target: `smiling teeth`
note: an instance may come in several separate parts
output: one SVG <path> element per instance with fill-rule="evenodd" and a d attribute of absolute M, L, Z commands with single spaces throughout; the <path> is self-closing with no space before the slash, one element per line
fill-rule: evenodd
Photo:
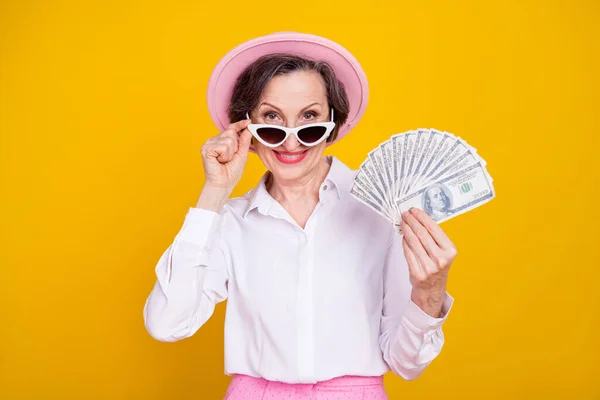
<path fill-rule="evenodd" d="M 283 154 L 279 153 L 279 155 L 283 158 L 292 160 L 300 158 L 304 153 L 301 153 L 293 155 L 287 154 Z"/>

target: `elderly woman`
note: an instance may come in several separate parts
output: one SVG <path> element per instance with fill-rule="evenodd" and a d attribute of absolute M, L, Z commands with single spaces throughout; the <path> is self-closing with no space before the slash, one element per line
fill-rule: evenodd
<path fill-rule="evenodd" d="M 457 251 L 440 227 L 422 210 L 414 209 L 404 214 L 400 235 L 389 222 L 353 198 L 349 192 L 355 173 L 335 157 L 324 157 L 324 149 L 344 137 L 364 112 L 368 95 L 367 81 L 359 64 L 348 51 L 330 40 L 313 35 L 285 32 L 254 39 L 235 48 L 222 59 L 211 76 L 208 95 L 209 110 L 221 133 L 205 142 L 201 150 L 206 179 L 196 207 L 190 207 L 179 233 L 160 259 L 155 271 L 158 279 L 144 307 L 145 324 L 152 337 L 162 341 L 175 341 L 192 336 L 211 316 L 216 303 L 227 299 L 225 330 L 225 373 L 233 376 L 224 399 L 387 399 L 382 376 L 390 370 L 407 380 L 416 379 L 440 352 L 444 341 L 442 326 L 454 300 L 446 292 L 448 271 Z M 250 151 L 255 152 L 268 170 L 256 187 L 241 198 L 228 198 L 241 177 Z"/>

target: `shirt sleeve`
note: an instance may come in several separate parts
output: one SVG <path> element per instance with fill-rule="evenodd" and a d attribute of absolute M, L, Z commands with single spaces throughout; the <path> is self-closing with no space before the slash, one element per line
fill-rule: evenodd
<path fill-rule="evenodd" d="M 153 338 L 161 341 L 172 342 L 192 336 L 211 316 L 217 303 L 226 299 L 228 276 L 225 259 L 221 245 L 221 226 L 224 216 L 208 210 L 189 208 L 182 227 L 172 243 L 162 255 L 155 268 L 156 282 L 146 301 L 143 312 L 146 329 Z"/>
<path fill-rule="evenodd" d="M 441 316 L 437 318 L 431 317 L 419 308 L 411 299 L 412 286 L 409 279 L 409 272 L 402 246 L 402 238 L 399 234 L 395 233 L 386 255 L 384 270 L 384 288 L 383 311 L 381 326 L 380 345 L 385 361 L 393 372 L 407 380 L 412 380 L 418 378 L 429 364 L 438 356 L 444 343 L 444 335 L 442 329 L 442 324 L 447 318 L 453 303 L 453 299 L 449 294 L 445 293 Z"/>

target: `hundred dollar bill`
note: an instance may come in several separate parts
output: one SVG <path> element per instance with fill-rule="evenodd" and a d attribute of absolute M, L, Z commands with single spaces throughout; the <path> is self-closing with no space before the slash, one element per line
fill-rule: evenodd
<path fill-rule="evenodd" d="M 384 198 L 389 206 L 393 209 L 393 199 L 390 195 L 391 193 L 387 181 L 386 181 L 383 161 L 383 157 L 381 153 L 381 149 L 378 147 L 368 153 L 368 157 L 371 161 L 371 165 L 373 166 L 378 182 L 381 185 L 384 196 Z"/>
<path fill-rule="evenodd" d="M 388 214 L 385 208 L 381 207 L 378 203 L 374 202 L 370 196 L 357 185 L 353 185 L 350 191 L 352 195 L 356 198 L 361 202 L 369 207 L 377 213 L 388 220 L 392 222 L 392 217 Z"/>
<path fill-rule="evenodd" d="M 454 141 L 450 147 L 440 158 L 423 179 L 420 185 L 423 185 L 423 182 L 427 182 L 431 181 L 431 178 L 437 174 L 441 170 L 446 166 L 450 164 L 465 153 L 469 151 L 469 148 L 464 141 L 458 140 L 458 138 L 454 138 Z"/>
<path fill-rule="evenodd" d="M 385 172 L 386 183 L 387 187 L 387 192 L 390 198 L 390 203 L 394 203 L 391 195 L 393 192 L 393 187 L 394 183 L 392 174 L 393 170 L 392 165 L 392 142 L 388 140 L 384 142 L 379 146 L 380 150 L 382 166 Z"/>
<path fill-rule="evenodd" d="M 359 187 L 372 198 L 373 201 L 379 204 L 382 208 L 387 208 L 388 206 L 385 198 L 380 195 L 380 191 L 376 187 L 363 169 L 359 169 L 355 176 L 353 184 Z"/>
<path fill-rule="evenodd" d="M 405 189 L 405 193 L 412 191 L 412 187 L 415 180 L 422 170 L 425 154 L 428 150 L 428 148 L 431 144 L 431 140 L 432 136 L 430 131 L 427 129 L 419 129 L 420 135 L 419 139 L 414 163 L 415 165 Z"/>
<path fill-rule="evenodd" d="M 384 192 L 383 187 L 380 183 L 379 185 L 379 180 L 376 176 L 376 173 L 370 158 L 368 158 L 360 165 L 360 170 L 363 174 L 367 176 L 369 181 L 372 187 L 374 187 L 376 191 L 379 195 L 379 197 L 385 201 L 386 197 Z"/>
<path fill-rule="evenodd" d="M 397 134 L 392 136 L 390 140 L 392 143 L 392 162 L 393 180 L 392 193 L 395 198 L 398 190 L 397 187 L 400 177 L 400 165 L 402 154 L 402 141 L 403 135 Z"/>
<path fill-rule="evenodd" d="M 407 180 L 403 184 L 402 194 L 407 193 L 409 188 L 409 184 L 413 175 L 414 171 L 414 167 L 415 167 L 419 152 L 422 148 L 421 144 L 421 140 L 423 133 L 423 129 L 417 129 L 416 134 L 413 145 L 412 151 L 409 156 L 407 174 Z"/>
<path fill-rule="evenodd" d="M 400 212 L 406 211 L 413 207 L 423 209 L 431 218 L 440 223 L 477 207 L 489 201 L 495 197 L 495 192 L 483 165 L 479 162 L 471 166 L 417 191 L 398 201 L 397 206 Z"/>
<path fill-rule="evenodd" d="M 404 188 L 406 184 L 407 178 L 410 176 L 409 171 L 410 162 L 413 150 L 414 145 L 417 135 L 417 131 L 410 131 L 405 133 L 403 153 L 402 166 L 402 170 L 400 183 L 400 187 L 398 193 L 398 197 L 404 193 Z"/>
<path fill-rule="evenodd" d="M 401 194 L 406 193 L 410 179 L 412 176 L 415 163 L 415 159 L 418 151 L 420 140 L 422 134 L 420 129 L 417 129 L 414 135 L 408 138 L 409 142 L 409 150 L 406 168 L 406 178 L 404 182 L 402 182 L 402 189 Z"/>
<path fill-rule="evenodd" d="M 430 166 L 430 161 L 434 156 L 436 151 L 439 147 L 441 141 L 444 137 L 443 133 L 434 129 L 430 129 L 428 143 L 425 148 L 417 169 L 410 183 L 411 189 L 416 187 L 422 176 L 424 176 L 427 171 L 428 166 Z"/>
<path fill-rule="evenodd" d="M 418 184 L 428 175 L 431 170 L 439 161 L 448 150 L 454 142 L 454 136 L 446 132 L 441 132 L 437 131 L 441 134 L 437 145 L 433 151 L 430 157 L 425 164 L 422 172 L 414 184 Z"/>
<path fill-rule="evenodd" d="M 445 165 L 426 181 L 420 183 L 420 186 L 415 186 L 413 191 L 417 190 L 428 185 L 429 182 L 436 182 L 444 178 L 479 162 L 484 167 L 484 171 L 488 174 L 485 170 L 486 162 L 469 148 L 468 150 L 456 158 L 451 162 Z"/>

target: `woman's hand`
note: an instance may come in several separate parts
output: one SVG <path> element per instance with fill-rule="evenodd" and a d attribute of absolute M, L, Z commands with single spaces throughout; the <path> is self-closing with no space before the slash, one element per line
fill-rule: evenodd
<path fill-rule="evenodd" d="M 455 246 L 438 224 L 424 211 L 413 207 L 409 212 L 404 212 L 401 227 L 403 235 L 403 249 L 409 267 L 410 279 L 412 286 L 411 300 L 425 312 L 436 318 L 440 315 L 446 291 L 446 286 L 449 269 L 457 253 Z"/>
<path fill-rule="evenodd" d="M 205 184 L 197 204 L 197 208 L 209 209 L 218 212 L 242 176 L 247 159 L 252 135 L 247 128 L 251 120 L 247 119 L 230 124 L 228 129 L 218 135 L 207 140 L 202 147 L 201 151 L 205 175 Z"/>
<path fill-rule="evenodd" d="M 205 185 L 210 187 L 229 188 L 232 190 L 241 178 L 247 159 L 251 138 L 251 134 L 247 128 L 251 120 L 242 120 L 229 125 L 228 129 L 218 135 L 207 140 L 201 150 L 206 180 Z"/>

